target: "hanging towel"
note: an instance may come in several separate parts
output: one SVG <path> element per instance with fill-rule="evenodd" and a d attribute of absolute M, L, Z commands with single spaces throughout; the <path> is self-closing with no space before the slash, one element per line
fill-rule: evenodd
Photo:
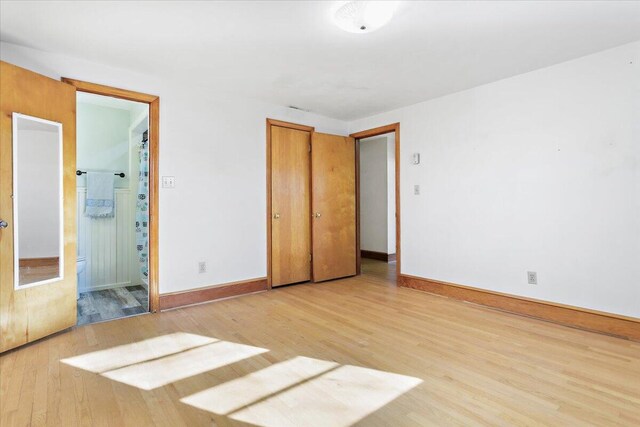
<path fill-rule="evenodd" d="M 114 173 L 110 172 L 87 172 L 87 192 L 85 208 L 85 215 L 94 218 L 114 217 Z"/>

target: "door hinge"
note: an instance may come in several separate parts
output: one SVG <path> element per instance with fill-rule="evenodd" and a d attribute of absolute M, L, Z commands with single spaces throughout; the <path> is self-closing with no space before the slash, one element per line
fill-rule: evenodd
<path fill-rule="evenodd" d="M 309 256 L 309 262 L 312 262 L 312 253 L 310 253 Z"/>
<path fill-rule="evenodd" d="M 313 151 L 312 150 L 312 146 L 310 142 L 308 148 L 309 152 Z"/>

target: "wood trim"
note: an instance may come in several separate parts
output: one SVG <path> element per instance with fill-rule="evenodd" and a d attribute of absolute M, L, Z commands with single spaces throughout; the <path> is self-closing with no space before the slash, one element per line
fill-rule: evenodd
<path fill-rule="evenodd" d="M 192 289 L 192 290 L 170 293 L 160 295 L 160 310 L 165 310 L 227 298 L 237 296 L 268 290 L 267 277 L 252 279 L 229 283 L 202 288 Z"/>
<path fill-rule="evenodd" d="M 590 331 L 602 333 L 640 342 L 640 319 L 636 318 L 540 300 L 466 286 L 430 279 L 406 275 L 400 275 L 399 286 L 415 289 L 464 301 L 475 303 L 513 313 Z"/>
<path fill-rule="evenodd" d="M 267 196 L 266 204 L 267 206 L 266 212 L 267 232 L 267 288 L 272 290 L 272 270 L 271 266 L 272 258 L 271 248 L 272 240 L 271 218 L 272 206 L 272 197 L 271 174 L 272 170 L 271 147 L 271 127 L 276 126 L 310 132 L 312 135 L 315 130 L 314 127 L 292 123 L 266 118 L 266 174 Z M 310 192 L 311 190 L 311 178 L 310 181 Z M 308 168 L 312 168 L 310 164 Z"/>
<path fill-rule="evenodd" d="M 272 242 L 272 225 L 271 221 L 272 203 L 272 176 L 271 141 L 271 120 L 267 118 L 266 123 L 266 199 L 266 213 L 267 235 L 267 288 L 272 290 L 272 256 L 271 252 Z"/>
<path fill-rule="evenodd" d="M 272 126 L 278 126 L 293 129 L 304 131 L 313 132 L 315 131 L 315 128 L 310 126 L 293 123 L 282 121 L 267 118 L 267 125 L 269 129 L 271 125 Z"/>
<path fill-rule="evenodd" d="M 400 170 L 401 166 L 400 149 L 400 122 L 391 124 L 354 133 L 353 132 L 350 136 L 358 140 L 364 138 L 372 137 L 394 132 L 395 136 L 395 193 L 396 215 L 396 279 L 398 283 L 400 282 L 401 268 L 401 216 L 400 193 Z M 357 206 L 359 206 L 360 190 L 358 185 L 356 191 Z M 359 218 L 357 218 L 357 227 L 359 227 Z"/>
<path fill-rule="evenodd" d="M 309 170 L 309 193 L 310 197 L 309 204 L 309 212 L 310 216 L 313 212 L 313 187 L 314 183 L 313 164 L 313 153 L 312 151 L 315 129 L 310 132 L 310 136 L 309 140 L 311 153 L 309 157 L 309 162 L 308 166 Z M 314 269 L 314 255 L 313 248 L 314 236 L 313 217 L 310 223 L 310 241 L 311 245 L 310 266 L 310 280 L 313 284 L 315 282 Z"/>
<path fill-rule="evenodd" d="M 372 137 L 382 135 L 388 133 L 396 132 L 399 128 L 400 123 L 396 123 L 387 125 L 354 133 L 349 136 L 359 139 Z"/>
<path fill-rule="evenodd" d="M 386 262 L 391 262 L 396 261 L 396 254 L 389 254 L 382 252 L 364 250 L 360 250 L 361 257 L 364 258 L 378 260 Z"/>
<path fill-rule="evenodd" d="M 149 308 L 151 312 L 156 312 L 160 309 L 159 280 L 159 141 L 160 97 L 153 95 L 78 80 L 62 77 L 62 81 L 73 86 L 79 91 L 101 95 L 114 97 L 131 101 L 140 102 L 149 104 L 149 153 L 150 157 L 149 172 L 149 212 L 150 216 L 149 233 Z"/>
<path fill-rule="evenodd" d="M 149 305 L 150 312 L 156 312 L 160 310 L 159 271 L 159 180 L 160 173 L 159 168 L 160 149 L 159 151 L 159 136 L 160 100 L 157 98 L 149 103 L 149 133 L 148 137 L 149 145 L 149 193 L 150 199 L 149 214 L 150 218 L 149 229 Z"/>
<path fill-rule="evenodd" d="M 395 123 L 395 172 L 396 178 L 395 187 L 396 209 L 395 215 L 396 217 L 396 282 L 401 272 L 401 216 L 400 172 L 401 166 L 400 143 L 400 123 Z"/>
<path fill-rule="evenodd" d="M 69 78 L 63 77 L 62 76 L 61 81 L 70 84 L 80 91 L 100 95 L 109 96 L 132 101 L 147 103 L 149 104 L 158 99 L 158 96 L 143 93 L 139 92 L 102 85 Z"/>
<path fill-rule="evenodd" d="M 355 175 L 356 173 L 355 181 L 356 195 L 355 193 L 356 201 L 356 275 L 360 275 L 362 272 L 362 262 L 361 239 L 360 209 L 360 140 L 355 138 Z"/>
<path fill-rule="evenodd" d="M 41 258 L 27 258 L 19 259 L 19 267 L 27 267 L 32 268 L 50 266 L 57 266 L 59 263 L 59 257 L 45 257 Z"/>

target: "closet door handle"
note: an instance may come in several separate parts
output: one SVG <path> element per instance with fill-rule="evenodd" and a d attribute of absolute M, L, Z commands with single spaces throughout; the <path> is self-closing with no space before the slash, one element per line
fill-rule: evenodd
<path fill-rule="evenodd" d="M 3 229 L 8 227 L 8 223 L 5 221 L 0 219 L 0 228 L 2 228 Z"/>
<path fill-rule="evenodd" d="M 278 219 L 280 218 L 280 214 L 279 213 L 275 213 L 273 216 L 274 219 Z"/>
<path fill-rule="evenodd" d="M 314 214 L 315 218 L 319 218 L 321 217 L 321 213 L 319 212 L 317 212 Z"/>

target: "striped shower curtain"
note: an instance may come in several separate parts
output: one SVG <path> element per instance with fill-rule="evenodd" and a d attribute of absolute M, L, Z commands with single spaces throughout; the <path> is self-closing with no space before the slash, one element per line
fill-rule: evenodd
<path fill-rule="evenodd" d="M 148 231 L 149 219 L 149 200 L 148 196 L 149 186 L 149 158 L 148 141 L 143 139 L 139 149 L 139 168 L 138 187 L 136 205 L 135 223 L 136 237 L 136 246 L 140 268 L 141 278 L 148 286 L 148 279 L 149 269 L 148 265 L 149 245 L 149 235 Z"/>

